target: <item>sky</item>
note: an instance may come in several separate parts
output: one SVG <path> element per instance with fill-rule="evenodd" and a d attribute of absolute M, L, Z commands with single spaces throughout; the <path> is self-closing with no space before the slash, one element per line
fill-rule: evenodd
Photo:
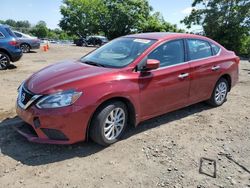
<path fill-rule="evenodd" d="M 0 4 L 1 10 L 0 16 L 0 20 L 12 19 L 16 20 L 28 20 L 31 24 L 35 25 L 38 21 L 42 20 L 46 22 L 48 27 L 52 29 L 60 27 L 57 25 L 62 16 L 60 13 L 60 5 L 62 4 L 62 0 L 1 0 Z M 161 12 L 165 19 L 167 21 L 173 24 L 177 24 L 178 27 L 185 29 L 185 26 L 182 24 L 180 24 L 180 19 L 181 20 L 187 15 L 191 12 L 191 5 L 193 0 L 149 0 L 150 5 L 153 7 L 154 11 L 158 11 Z M 200 29 L 199 25 L 198 27 L 192 27 L 191 30 L 195 30 Z"/>

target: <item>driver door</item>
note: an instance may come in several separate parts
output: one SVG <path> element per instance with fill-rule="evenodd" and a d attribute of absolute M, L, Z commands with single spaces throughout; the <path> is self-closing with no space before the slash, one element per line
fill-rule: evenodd
<path fill-rule="evenodd" d="M 188 102 L 189 91 L 190 85 L 190 80 L 189 76 L 190 68 L 189 64 L 185 62 L 184 44 L 184 40 L 173 40 L 165 43 L 158 47 L 154 50 L 148 55 L 148 59 L 155 59 L 160 61 L 160 68 L 147 72 L 141 72 L 139 79 L 140 98 L 141 110 L 142 119 L 144 120 L 185 106 Z"/>

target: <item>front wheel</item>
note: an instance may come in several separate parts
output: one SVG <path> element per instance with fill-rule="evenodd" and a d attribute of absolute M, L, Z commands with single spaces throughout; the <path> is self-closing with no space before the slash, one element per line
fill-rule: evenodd
<path fill-rule="evenodd" d="M 228 85 L 229 87 L 228 81 L 224 78 L 222 78 L 217 82 L 211 97 L 208 102 L 210 102 L 208 103 L 215 107 L 220 106 L 226 101 L 227 96 L 229 88 Z"/>
<path fill-rule="evenodd" d="M 10 64 L 10 59 L 8 55 L 2 52 L 0 52 L 0 70 L 4 70 L 8 68 Z"/>
<path fill-rule="evenodd" d="M 101 145 L 106 146 L 107 146 L 116 142 L 117 142 L 122 135 L 127 125 L 128 115 L 127 108 L 125 104 L 119 101 L 113 101 L 115 102 L 110 102 L 105 105 L 99 110 L 97 112 L 94 116 L 91 124 L 90 131 L 90 136 L 92 140 Z"/>

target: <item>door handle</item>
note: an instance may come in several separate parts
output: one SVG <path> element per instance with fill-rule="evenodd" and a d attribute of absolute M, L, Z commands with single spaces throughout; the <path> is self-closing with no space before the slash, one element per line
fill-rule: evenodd
<path fill-rule="evenodd" d="M 214 66 L 211 68 L 213 72 L 214 71 L 221 69 L 220 68 L 220 66 Z"/>
<path fill-rule="evenodd" d="M 189 76 L 189 73 L 183 73 L 179 75 L 178 78 L 182 79 Z"/>

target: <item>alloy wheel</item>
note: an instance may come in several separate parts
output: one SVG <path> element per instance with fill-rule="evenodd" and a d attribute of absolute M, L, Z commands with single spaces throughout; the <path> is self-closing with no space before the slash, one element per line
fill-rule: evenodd
<path fill-rule="evenodd" d="M 3 70 L 7 68 L 9 63 L 8 57 L 6 55 L 0 54 L 0 70 Z"/>
<path fill-rule="evenodd" d="M 109 113 L 104 123 L 104 135 L 107 140 L 113 140 L 117 138 L 121 133 L 124 127 L 125 123 L 125 111 L 121 108 L 115 108 Z"/>
<path fill-rule="evenodd" d="M 30 51 L 30 49 L 29 45 L 25 44 L 22 44 L 21 47 L 20 47 L 23 53 L 26 53 Z"/>
<path fill-rule="evenodd" d="M 217 85 L 215 92 L 215 97 L 214 95 L 215 99 L 215 102 L 219 105 L 223 103 L 226 97 L 227 93 L 228 90 L 227 85 L 225 82 L 221 82 L 221 83 Z"/>

